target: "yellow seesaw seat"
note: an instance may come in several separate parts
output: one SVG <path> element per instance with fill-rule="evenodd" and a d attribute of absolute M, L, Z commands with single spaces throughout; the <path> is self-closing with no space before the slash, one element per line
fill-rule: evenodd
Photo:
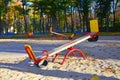
<path fill-rule="evenodd" d="M 99 32 L 98 21 L 99 20 L 90 20 L 90 32 Z"/>

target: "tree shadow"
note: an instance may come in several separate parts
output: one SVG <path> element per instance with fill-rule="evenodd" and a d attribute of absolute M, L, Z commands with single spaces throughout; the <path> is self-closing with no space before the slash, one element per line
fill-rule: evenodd
<path fill-rule="evenodd" d="M 24 61 L 18 64 L 6 63 L 0 63 L 0 68 L 4 68 L 12 70 L 16 70 L 22 72 L 26 72 L 30 73 L 39 74 L 45 77 L 48 76 L 62 78 L 62 79 L 65 78 L 77 80 L 84 80 L 82 79 L 88 80 L 94 75 L 96 74 L 92 74 L 91 72 L 91 74 L 79 72 L 71 71 L 67 71 L 56 69 L 54 69 L 50 70 L 46 68 L 47 69 L 43 69 L 38 67 L 34 65 L 35 66 L 31 66 L 28 64 L 29 60 L 27 57 Z M 98 75 L 96 76 L 98 76 L 100 80 L 118 80 L 118 79 L 113 77 L 109 77 Z"/>

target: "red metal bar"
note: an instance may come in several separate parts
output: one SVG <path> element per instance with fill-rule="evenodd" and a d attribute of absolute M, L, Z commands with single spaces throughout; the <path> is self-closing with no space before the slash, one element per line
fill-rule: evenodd
<path fill-rule="evenodd" d="M 64 58 L 61 64 L 63 65 L 67 57 L 72 53 L 72 54 L 76 52 L 79 52 L 81 56 L 82 56 L 85 61 L 86 59 L 86 58 L 83 52 L 82 51 L 82 50 L 76 48 L 73 48 L 69 49 L 69 50 L 64 57 Z M 74 56 L 74 55 L 73 54 L 73 56 Z"/>
<path fill-rule="evenodd" d="M 72 54 L 75 58 L 76 56 L 75 52 L 72 52 Z M 70 50 L 69 51 L 73 49 L 73 47 L 71 47 L 66 50 Z"/>
<path fill-rule="evenodd" d="M 52 61 L 53 63 L 58 56 L 58 53 L 56 53 L 54 58 L 53 59 Z"/>

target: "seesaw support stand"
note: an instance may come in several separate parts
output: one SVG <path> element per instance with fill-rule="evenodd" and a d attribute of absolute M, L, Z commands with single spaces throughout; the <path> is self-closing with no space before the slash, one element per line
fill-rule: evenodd
<path fill-rule="evenodd" d="M 68 51 L 65 55 L 62 62 L 60 63 L 63 65 L 67 57 L 71 54 L 75 57 L 76 57 L 75 51 L 76 52 L 80 53 L 80 55 L 84 58 L 82 59 L 86 60 L 86 58 L 82 50 L 72 47 L 71 47 L 67 49 Z M 56 53 L 56 54 L 52 61 L 54 62 L 58 56 L 59 54 L 60 53 Z"/>

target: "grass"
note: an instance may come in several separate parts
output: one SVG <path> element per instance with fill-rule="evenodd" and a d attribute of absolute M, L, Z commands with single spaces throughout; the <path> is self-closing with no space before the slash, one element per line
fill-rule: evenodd
<path fill-rule="evenodd" d="M 27 35 L 25 34 L 15 34 L 17 35 L 9 36 L 0 36 L 0 39 L 28 39 Z M 39 35 L 35 35 L 30 38 L 34 39 L 51 39 L 52 38 L 51 34 L 41 34 Z M 100 32 L 100 36 L 120 36 L 120 32 Z M 68 36 L 72 34 L 73 33 L 64 33 L 62 34 L 68 35 Z M 74 37 L 78 37 L 82 36 L 82 34 L 78 34 Z"/>
<path fill-rule="evenodd" d="M 27 39 L 28 38 L 26 34 L 15 34 L 17 35 L 9 36 L 0 36 L 0 39 Z M 46 38 L 51 36 L 49 34 L 45 34 L 43 35 L 34 35 L 30 38 Z"/>
<path fill-rule="evenodd" d="M 120 36 L 120 32 L 100 32 L 100 36 Z"/>

